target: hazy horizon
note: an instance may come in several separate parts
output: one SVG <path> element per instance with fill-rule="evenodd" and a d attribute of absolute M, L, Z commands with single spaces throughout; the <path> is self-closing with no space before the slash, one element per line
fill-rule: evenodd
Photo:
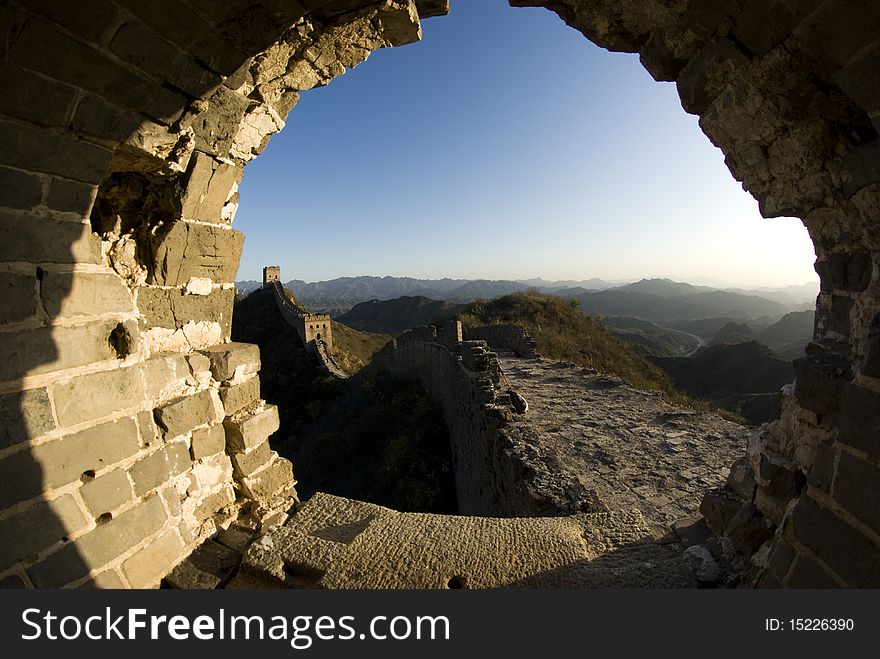
<path fill-rule="evenodd" d="M 475 281 L 479 280 L 490 281 L 503 281 L 526 282 L 537 279 L 550 283 L 573 282 L 585 282 L 596 279 L 617 286 L 645 280 L 667 279 L 673 282 L 724 289 L 736 288 L 753 290 L 768 289 L 779 289 L 793 287 L 800 287 L 812 284 L 819 285 L 818 279 L 788 284 L 776 285 L 744 285 L 707 279 L 685 279 L 662 275 L 642 277 L 615 279 L 608 279 L 596 276 L 591 276 L 575 278 L 557 279 L 537 275 L 526 277 L 489 277 L 445 276 L 417 277 L 406 274 L 382 274 L 364 273 L 352 275 L 340 275 L 332 277 L 316 279 L 297 276 L 288 276 L 282 266 L 281 271 L 281 279 L 283 283 L 294 280 L 302 281 L 308 284 L 335 280 L 345 278 L 369 277 L 374 278 L 405 278 L 429 281 L 449 279 L 447 280 Z M 262 271 L 257 276 L 249 277 L 237 276 L 236 282 L 253 281 L 262 282 Z M 273 262 L 266 265 L 278 265 Z"/>
<path fill-rule="evenodd" d="M 246 168 L 235 227 L 247 235 L 238 280 L 260 280 L 263 265 L 281 265 L 283 278 L 318 281 L 377 272 L 423 279 L 524 279 L 634 281 L 654 277 L 739 288 L 780 287 L 818 281 L 812 242 L 798 218 L 762 219 L 755 200 L 730 175 L 721 152 L 700 132 L 697 118 L 682 111 L 674 84 L 654 82 L 635 56 L 600 50 L 545 9 L 511 9 L 504 0 L 452 1 L 452 15 L 423 21 L 423 42 L 375 52 L 366 62 L 323 88 L 304 92 L 285 129 L 271 140 L 264 154 Z"/>

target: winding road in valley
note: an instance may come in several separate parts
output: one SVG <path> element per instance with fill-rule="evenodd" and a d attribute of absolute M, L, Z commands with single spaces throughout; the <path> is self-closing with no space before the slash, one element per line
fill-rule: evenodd
<path fill-rule="evenodd" d="M 660 327 L 660 329 L 684 335 L 696 341 L 697 343 L 696 347 L 686 351 L 684 351 L 677 356 L 681 357 L 691 357 L 701 348 L 706 345 L 706 342 L 700 337 L 694 334 L 681 330 L 664 327 Z"/>

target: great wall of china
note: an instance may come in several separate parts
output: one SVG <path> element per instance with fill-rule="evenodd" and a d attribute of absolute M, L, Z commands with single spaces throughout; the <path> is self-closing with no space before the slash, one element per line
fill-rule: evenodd
<path fill-rule="evenodd" d="M 153 587 L 206 539 L 226 537 L 233 520 L 251 519 L 253 528 L 278 525 L 293 499 L 291 464 L 273 454 L 267 440 L 278 424 L 274 409 L 259 399 L 258 357 L 253 347 L 229 343 L 234 284 L 244 236 L 232 228 L 244 166 L 259 155 L 303 93 L 364 61 L 372 50 L 419 41 L 421 19 L 447 13 L 444 0 L 308 0 L 254 4 L 111 0 L 79 5 L 9 0 L 0 15 L 6 43 L 0 118 L 0 274 L 6 301 L 0 319 L 0 438 L 0 535 L 7 539 L 0 552 L 0 583 L 9 587 Z M 876 587 L 880 581 L 880 232 L 880 92 L 877 85 L 880 15 L 876 4 L 839 0 L 707 1 L 511 0 L 514 6 L 546 6 L 600 47 L 637 54 L 655 80 L 676 81 L 685 111 L 699 115 L 701 130 L 723 151 L 730 171 L 756 197 L 765 216 L 800 216 L 813 238 L 821 283 L 813 340 L 786 395 L 781 420 L 761 429 L 731 468 L 725 487 L 707 496 L 701 508 L 709 524 L 742 548 L 760 587 Z M 456 551 L 471 566 L 488 564 L 486 538 L 497 540 L 497 557 L 529 557 L 486 580 L 472 574 L 470 584 L 527 583 L 535 571 L 582 575 L 621 553 L 617 538 L 635 541 L 648 527 L 621 512 L 491 523 L 484 518 L 400 517 L 359 504 L 318 497 L 284 525 L 275 545 L 253 546 L 278 569 L 295 544 L 334 562 L 321 583 L 340 584 L 368 558 L 356 552 L 372 536 L 393 556 L 401 538 L 424 540 L 425 556 L 457 572 Z M 448 358 L 433 347 L 399 345 L 402 363 Z M 668 511 L 671 504 L 634 491 L 631 502 Z M 522 367 L 520 383 L 545 378 L 543 368 Z M 437 587 L 462 582 L 463 572 L 425 581 Z M 571 542 L 591 529 L 596 542 L 586 549 Z M 324 534 L 321 519 L 345 519 Z M 362 535 L 353 533 L 368 518 L 375 520 Z M 608 583 L 594 573 L 581 584 Z"/>
<path fill-rule="evenodd" d="M 272 289 L 280 313 L 283 319 L 296 330 L 306 350 L 317 357 L 320 367 L 332 376 L 343 380 L 349 376 L 336 362 L 331 352 L 333 347 L 332 332 L 332 323 L 329 315 L 323 314 L 312 314 L 296 306 L 287 295 L 279 279 L 267 279 L 265 272 L 267 267 L 264 271 L 264 286 Z"/>

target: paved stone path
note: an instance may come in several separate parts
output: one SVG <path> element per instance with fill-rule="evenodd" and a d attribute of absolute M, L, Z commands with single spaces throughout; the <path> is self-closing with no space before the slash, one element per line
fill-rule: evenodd
<path fill-rule="evenodd" d="M 511 384 L 529 403 L 529 410 L 522 420 L 512 424 L 511 433 L 535 431 L 544 453 L 551 456 L 557 467 L 574 475 L 586 488 L 594 490 L 610 511 L 639 508 L 651 523 L 667 529 L 677 519 L 697 515 L 703 494 L 726 478 L 731 464 L 745 453 L 749 429 L 727 421 L 716 415 L 673 407 L 662 400 L 658 394 L 634 389 L 622 382 L 572 364 L 541 359 L 523 360 L 499 353 L 501 366 Z"/>

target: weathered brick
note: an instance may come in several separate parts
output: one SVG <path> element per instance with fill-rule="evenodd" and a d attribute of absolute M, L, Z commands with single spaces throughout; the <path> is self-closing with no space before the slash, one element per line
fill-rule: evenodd
<path fill-rule="evenodd" d="M 130 468 L 129 473 L 134 484 L 135 494 L 140 497 L 162 485 L 174 477 L 184 472 L 191 465 L 189 452 L 184 442 L 174 442 L 147 456 L 138 461 Z"/>
<path fill-rule="evenodd" d="M 153 76 L 165 81 L 195 97 L 199 97 L 222 82 L 222 78 L 214 72 L 207 70 L 185 55 L 176 47 L 142 24 L 131 22 L 124 25 L 118 30 L 110 44 L 110 48 L 117 56 Z"/>
<path fill-rule="evenodd" d="M 841 391 L 848 385 L 845 380 L 824 368 L 822 364 L 809 357 L 793 360 L 795 375 L 795 394 L 798 401 L 802 406 L 822 417 L 835 418 L 841 402 Z"/>
<path fill-rule="evenodd" d="M 57 589 L 88 575 L 90 569 L 83 560 L 78 551 L 75 544 L 71 543 L 52 554 L 41 562 L 27 568 L 27 572 L 32 582 L 37 588 L 52 589 Z"/>
<path fill-rule="evenodd" d="M 80 585 L 79 588 L 86 589 L 91 589 L 95 588 L 104 589 L 122 589 L 126 587 L 121 578 L 114 570 L 107 570 L 97 574 L 89 580 Z"/>
<path fill-rule="evenodd" d="M 211 107 L 211 113 L 200 113 L 191 117 L 190 122 L 182 122 L 182 127 L 193 129 L 195 136 L 196 150 L 207 153 L 226 154 L 232 148 L 242 120 L 251 105 L 252 101 L 243 95 L 232 91 L 224 86 L 220 86 L 206 99 Z"/>
<path fill-rule="evenodd" d="M 794 566 L 790 575 L 785 582 L 785 587 L 790 588 L 839 588 L 837 582 L 829 575 L 814 561 L 804 554 L 801 554 L 797 556 Z"/>
<path fill-rule="evenodd" d="M 845 336 L 849 336 L 851 329 L 851 311 L 855 301 L 851 298 L 835 295 L 831 295 L 831 308 L 830 313 L 826 317 L 825 328 Z"/>
<path fill-rule="evenodd" d="M 11 166 L 33 171 L 59 175 L 86 182 L 99 183 L 105 174 L 112 156 L 112 151 L 68 137 L 51 133 L 27 126 L 0 121 L 0 143 L 4 143 L 4 149 L 0 153 L 0 161 Z"/>
<path fill-rule="evenodd" d="M 812 464 L 808 473 L 807 482 L 812 487 L 830 494 L 833 476 L 836 463 L 838 450 L 830 443 L 824 442 L 816 445 Z"/>
<path fill-rule="evenodd" d="M 243 453 L 258 446 L 279 428 L 279 419 L 277 407 L 270 404 L 256 411 L 244 413 L 225 419 L 223 424 L 226 431 L 227 445 L 231 451 Z"/>
<path fill-rule="evenodd" d="M 219 531 L 215 539 L 219 543 L 227 547 L 240 554 L 243 554 L 252 540 L 253 540 L 255 535 L 254 531 L 245 527 L 236 525 L 233 525 L 228 528 Z"/>
<path fill-rule="evenodd" d="M 244 233 L 210 225 L 176 222 L 154 247 L 155 260 L 150 283 L 170 286 L 185 285 L 191 277 L 208 278 L 220 283 L 234 281 L 244 242 Z"/>
<path fill-rule="evenodd" d="M 27 586 L 22 578 L 17 574 L 12 574 L 1 579 L 0 580 L 0 589 L 6 590 L 7 589 L 26 589 Z"/>
<path fill-rule="evenodd" d="M 0 472 L 0 509 L 37 496 L 42 490 L 61 486 L 77 480 L 87 471 L 95 471 L 124 459 L 136 453 L 139 446 L 132 419 L 124 419 L 120 421 L 105 424 L 13 454 L 2 461 L 3 468 Z"/>
<path fill-rule="evenodd" d="M 230 504 L 235 500 L 235 494 L 231 485 L 225 484 L 216 492 L 206 497 L 196 508 L 193 513 L 196 518 L 201 521 L 206 519 Z"/>
<path fill-rule="evenodd" d="M 875 466 L 854 457 L 847 453 L 841 452 L 833 484 L 832 494 L 837 502 L 850 513 L 880 535 L 880 471 Z"/>
<path fill-rule="evenodd" d="M 79 273 L 45 272 L 41 285 L 41 296 L 47 312 L 52 317 L 86 316 L 113 313 L 126 313 L 133 310 L 133 305 L 128 288 L 119 277 L 113 274 Z"/>
<path fill-rule="evenodd" d="M 191 452 L 192 460 L 198 460 L 202 458 L 222 452 L 225 450 L 226 443 L 224 427 L 220 423 L 212 425 L 208 428 L 204 428 L 193 431 L 192 435 Z"/>
<path fill-rule="evenodd" d="M 880 395 L 854 384 L 849 384 L 845 391 L 839 425 L 838 441 L 853 447 L 880 457 Z"/>
<path fill-rule="evenodd" d="M 145 588 L 158 585 L 159 582 L 183 556 L 185 551 L 185 545 L 177 531 L 172 528 L 137 553 L 123 562 L 122 568 L 128 581 L 133 588 Z"/>
<path fill-rule="evenodd" d="M 96 517 L 116 509 L 132 499 L 133 493 L 131 484 L 124 470 L 116 469 L 88 482 L 84 483 L 79 492 L 90 512 Z"/>
<path fill-rule="evenodd" d="M 158 401 L 177 395 L 186 388 L 191 374 L 184 356 L 178 353 L 157 355 L 143 362 L 142 366 L 147 396 L 149 400 Z"/>
<path fill-rule="evenodd" d="M 105 98 L 111 98 L 164 123 L 172 121 L 178 117 L 182 108 L 186 105 L 186 97 L 136 74 L 126 67 L 113 61 L 102 53 L 76 41 L 47 26 L 32 22 L 27 22 L 11 49 L 12 61 L 38 72 L 83 88 Z"/>
<path fill-rule="evenodd" d="M 63 383 L 52 385 L 51 390 L 59 423 L 64 427 L 103 417 L 122 409 L 141 405 L 144 400 L 144 389 L 139 367 L 128 367 L 77 376 Z"/>
<path fill-rule="evenodd" d="M 739 49 L 727 38 L 710 43 L 701 53 L 685 66 L 678 77 L 677 84 L 683 107 L 689 114 L 703 114 L 711 103 L 742 70 L 749 62 Z"/>
<path fill-rule="evenodd" d="M 791 31 L 797 23 L 798 18 L 781 0 L 767 0 L 759 3 L 749 3 L 737 16 L 733 32 L 737 39 L 749 49 L 756 56 L 764 55 L 790 35 Z"/>
<path fill-rule="evenodd" d="M 880 15 L 876 10 L 876 6 L 871 0 L 855 2 L 848 0 L 828 0 L 820 5 L 807 19 L 798 24 L 794 31 L 796 37 L 814 60 L 828 72 L 844 64 L 865 44 L 871 43 L 880 29 Z"/>
<path fill-rule="evenodd" d="M 34 13 L 40 15 L 65 26 L 66 29 L 87 41 L 98 42 L 106 31 L 113 26 L 117 19 L 118 11 L 114 5 L 106 0 L 90 0 L 88 12 L 82 11 L 82 7 L 64 0 L 39 0 L 39 2 L 29 3 L 27 8 Z"/>
<path fill-rule="evenodd" d="M 194 375 L 203 372 L 210 372 L 210 360 L 204 355 L 200 353 L 193 353 L 186 355 L 186 359 L 189 365 L 191 371 Z"/>
<path fill-rule="evenodd" d="M 158 586 L 160 581 L 183 556 L 186 548 L 176 529 L 169 529 L 160 536 L 133 556 L 122 563 L 122 569 L 132 588 L 148 588 L 152 586 Z"/>
<path fill-rule="evenodd" d="M 172 438 L 186 433 L 201 425 L 219 420 L 219 416 L 210 390 L 204 390 L 195 394 L 181 398 L 156 409 L 155 416 L 157 423 L 164 429 L 166 438 Z"/>
<path fill-rule="evenodd" d="M 155 422 L 153 412 L 147 410 L 138 413 L 137 418 L 137 423 L 142 441 L 142 446 L 146 447 L 155 443 L 159 438 L 158 429 Z"/>
<path fill-rule="evenodd" d="M 76 95 L 76 90 L 72 87 L 36 74 L 7 62 L 0 70 L 0 87 L 5 91 L 0 97 L 0 111 L 7 115 L 45 126 L 60 127 L 65 125 Z"/>
<path fill-rule="evenodd" d="M 221 219 L 221 211 L 230 195 L 233 186 L 240 181 L 243 172 L 241 168 L 220 162 L 201 152 L 195 152 L 190 161 L 187 184 L 182 201 L 182 213 L 185 218 L 207 222 L 228 224 L 227 220 Z"/>
<path fill-rule="evenodd" d="M 260 398 L 260 381 L 258 377 L 251 377 L 243 382 L 229 386 L 220 386 L 219 393 L 227 417 L 233 415 L 248 405 L 254 402 Z"/>
<path fill-rule="evenodd" d="M 246 494 L 253 499 L 266 499 L 274 496 L 293 483 L 292 464 L 288 461 L 278 457 L 265 468 L 249 477 L 243 478 L 240 482 Z"/>
<path fill-rule="evenodd" d="M 187 589 L 211 589 L 216 588 L 222 584 L 231 576 L 241 559 L 240 554 L 221 544 L 209 540 L 196 549 L 188 558 L 180 563 L 166 578 L 166 582 L 173 587 Z"/>
<path fill-rule="evenodd" d="M 37 313 L 36 294 L 36 279 L 34 275 L 9 272 L 0 272 L 0 299 L 4 300 L 0 308 L 0 323 L 4 323 L 21 321 L 33 316 Z"/>
<path fill-rule="evenodd" d="M 252 475 L 255 471 L 268 464 L 277 454 L 269 448 L 269 442 L 263 442 L 246 453 L 234 453 L 230 456 L 236 476 L 239 478 Z"/>
<path fill-rule="evenodd" d="M 219 322 L 223 336 L 228 336 L 230 330 L 234 290 L 230 289 L 218 289 L 206 296 L 196 295 L 188 295 L 181 289 L 162 289 L 149 286 L 139 288 L 138 299 L 138 306 L 144 317 L 145 326 L 149 328 L 156 327 L 178 329 L 190 321 L 199 322 L 209 320 Z"/>
<path fill-rule="evenodd" d="M 182 512 L 182 503 L 181 499 L 182 495 L 178 493 L 176 489 L 173 485 L 169 485 L 161 490 L 160 493 L 164 500 L 167 508 L 172 517 L 179 517 Z"/>
<path fill-rule="evenodd" d="M 829 511 L 823 508 L 812 497 L 802 496 L 792 515 L 792 532 L 797 539 L 819 557 L 846 582 L 849 587 L 860 587 L 870 575 L 870 571 L 877 561 L 877 547 L 865 536 Z"/>
<path fill-rule="evenodd" d="M 211 359 L 211 370 L 214 378 L 221 382 L 246 375 L 258 372 L 260 367 L 260 358 L 259 347 L 253 344 L 232 342 L 211 347 L 201 351 Z"/>
<path fill-rule="evenodd" d="M 37 553 L 80 529 L 88 522 L 70 495 L 64 495 L 51 501 L 39 501 L 29 508 L 0 522 L 0 536 L 6 540 L 0 544 L 0 570 L 4 570 L 18 562 L 32 557 Z"/>
<path fill-rule="evenodd" d="M 97 189 L 96 185 L 52 177 L 50 183 L 46 205 L 50 208 L 57 211 L 76 213 L 81 217 L 87 217 L 90 213 Z"/>
<path fill-rule="evenodd" d="M 118 323 L 114 321 L 99 321 L 88 325 L 69 327 L 44 327 L 7 333 L 0 333 L 0 354 L 4 354 L 4 359 L 0 361 L 0 382 L 21 378 L 25 375 L 35 375 L 84 365 L 118 357 L 108 341 L 109 336 Z"/>
<path fill-rule="evenodd" d="M 784 541 L 777 538 L 773 545 L 773 548 L 769 558 L 769 568 L 775 575 L 780 582 L 784 579 L 790 568 L 795 555 L 794 551 L 790 545 Z"/>
<path fill-rule="evenodd" d="M 22 261 L 34 263 L 100 263 L 101 255 L 100 239 L 90 231 L 88 225 L 75 222 L 62 221 L 37 214 L 20 215 L 7 212 L 0 212 L 0 261 Z"/>
<path fill-rule="evenodd" d="M 873 265 L 871 257 L 867 252 L 834 252 L 827 255 L 825 259 L 817 261 L 816 268 L 821 277 L 823 284 L 831 290 L 837 289 L 855 292 L 862 292 L 867 288 L 871 280 Z"/>
<path fill-rule="evenodd" d="M 134 0 L 118 0 L 119 4 L 130 9 L 143 21 L 172 42 L 189 52 L 214 70 L 224 75 L 229 75 L 249 58 L 240 49 L 213 29 L 202 17 L 187 7 L 180 5 L 172 15 L 159 6 Z"/>
<path fill-rule="evenodd" d="M 39 177 L 29 173 L 0 166 L 0 206 L 16 209 L 30 209 L 41 204 L 42 198 L 42 183 Z"/>
<path fill-rule="evenodd" d="M 123 142 L 143 123 L 143 118 L 139 115 L 99 97 L 88 95 L 78 105 L 72 124 L 73 129 L 81 134 L 113 142 Z"/>
<path fill-rule="evenodd" d="M 5 448 L 24 441 L 42 436 L 55 429 L 55 424 L 52 414 L 48 393 L 45 388 L 39 388 L 16 393 L 4 394 L 0 395 L 0 449 Z"/>
<path fill-rule="evenodd" d="M 159 496 L 154 496 L 106 523 L 97 526 L 94 530 L 78 539 L 77 546 L 86 562 L 93 569 L 104 565 L 162 528 L 167 518 L 166 512 Z"/>

